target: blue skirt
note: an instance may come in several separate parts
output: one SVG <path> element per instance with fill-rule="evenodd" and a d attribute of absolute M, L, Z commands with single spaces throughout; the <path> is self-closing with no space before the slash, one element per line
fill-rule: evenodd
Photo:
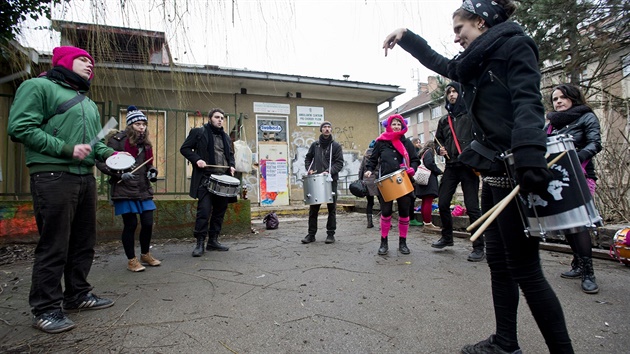
<path fill-rule="evenodd" d="M 115 200 L 114 202 L 115 214 L 116 216 L 128 213 L 140 214 L 146 211 L 156 210 L 156 206 L 153 200 L 148 200 L 139 201 L 137 200 Z"/>

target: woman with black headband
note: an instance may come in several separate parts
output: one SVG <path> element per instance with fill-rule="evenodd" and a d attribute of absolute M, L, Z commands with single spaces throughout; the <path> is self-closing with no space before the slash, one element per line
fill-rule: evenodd
<path fill-rule="evenodd" d="M 522 192 L 538 192 L 545 189 L 552 176 L 546 161 L 546 135 L 544 131 L 544 109 L 541 101 L 538 50 L 532 39 L 526 35 L 519 25 L 508 20 L 517 7 L 512 0 L 466 0 L 453 14 L 454 41 L 463 47 L 464 51 L 453 59 L 449 59 L 432 50 L 424 39 L 405 28 L 398 29 L 386 37 L 383 46 L 386 53 L 398 44 L 428 68 L 455 81 L 462 83 L 466 105 L 472 118 L 475 150 L 464 150 L 460 159 L 481 173 L 484 181 L 482 191 L 482 209 L 485 213 L 510 193 L 512 185 L 504 164 L 495 157 L 508 150 L 512 151 L 514 158 L 515 178 Z M 462 348 L 462 353 L 522 353 L 517 339 L 517 315 L 520 287 L 551 353 L 573 353 L 561 305 L 555 293 L 545 278 L 540 264 L 539 238 L 525 236 L 517 202 L 515 198 L 485 231 L 487 259 L 490 268 L 493 300 L 497 331 L 486 340 Z"/>

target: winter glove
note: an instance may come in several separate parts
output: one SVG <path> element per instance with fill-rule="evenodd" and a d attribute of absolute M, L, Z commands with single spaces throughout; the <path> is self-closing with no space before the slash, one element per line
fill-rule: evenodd
<path fill-rule="evenodd" d="M 153 168 L 150 168 L 147 172 L 147 177 L 150 181 L 151 182 L 155 182 L 157 181 L 157 177 L 158 173 L 157 169 Z"/>
<path fill-rule="evenodd" d="M 589 155 L 590 155 L 588 151 L 582 150 L 578 152 L 577 153 L 580 163 L 582 163 L 590 158 Z"/>
<path fill-rule="evenodd" d="M 407 174 L 410 176 L 414 176 L 415 172 L 416 171 L 412 168 L 410 167 L 406 169 Z"/>
<path fill-rule="evenodd" d="M 551 172 L 548 168 L 534 167 L 528 167 L 526 168 L 520 168 L 516 170 L 516 179 L 522 193 L 530 193 L 541 194 L 546 193 L 549 182 L 554 178 Z"/>
<path fill-rule="evenodd" d="M 126 172 L 121 175 L 121 179 L 124 181 L 128 181 L 133 180 L 137 178 L 137 176 L 130 172 Z"/>

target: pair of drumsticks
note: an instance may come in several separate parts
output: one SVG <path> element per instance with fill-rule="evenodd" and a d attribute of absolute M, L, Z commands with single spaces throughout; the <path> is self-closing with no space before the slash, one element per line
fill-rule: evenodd
<path fill-rule="evenodd" d="M 466 230 L 470 232 L 483 222 L 483 223 L 475 233 L 471 236 L 470 240 L 475 241 L 485 230 L 498 216 L 507 206 L 515 196 L 519 193 L 520 189 L 520 185 L 517 185 L 510 194 L 509 194 L 492 208 L 467 228 Z M 568 151 L 564 151 L 547 163 L 547 167 L 549 168 L 562 158 Z"/>

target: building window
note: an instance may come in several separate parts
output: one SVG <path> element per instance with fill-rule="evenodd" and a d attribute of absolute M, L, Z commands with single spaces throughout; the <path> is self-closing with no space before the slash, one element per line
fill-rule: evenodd
<path fill-rule="evenodd" d="M 424 133 L 422 133 L 418 135 L 418 139 L 419 138 L 421 143 L 424 144 L 425 142 L 425 137 Z"/>
<path fill-rule="evenodd" d="M 417 123 L 419 124 L 423 122 L 423 118 L 424 112 L 419 112 L 417 115 Z"/>
<path fill-rule="evenodd" d="M 431 119 L 436 119 L 442 116 L 442 107 L 440 106 L 438 106 L 431 109 Z"/>
<path fill-rule="evenodd" d="M 147 130 L 150 134 L 150 138 L 153 144 L 153 161 L 149 163 L 153 165 L 159 171 L 166 171 L 165 165 L 166 161 L 166 152 L 165 148 L 166 134 L 166 111 L 145 110 L 141 110 L 147 118 Z M 126 130 L 126 119 L 127 113 L 126 109 L 122 109 L 120 113 L 120 130 Z"/>

